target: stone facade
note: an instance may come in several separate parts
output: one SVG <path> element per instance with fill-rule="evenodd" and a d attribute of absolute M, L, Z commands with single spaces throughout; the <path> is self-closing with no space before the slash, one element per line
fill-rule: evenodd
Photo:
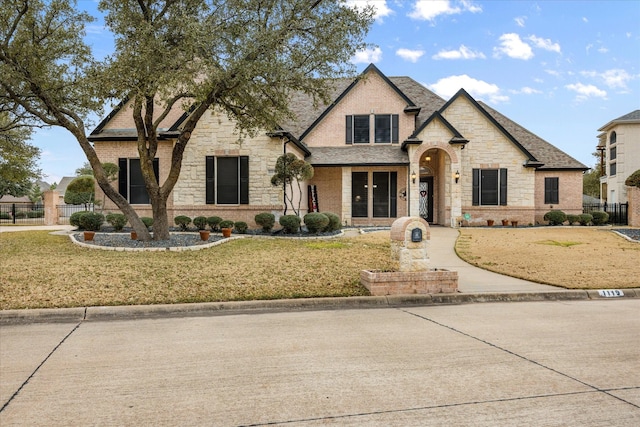
<path fill-rule="evenodd" d="M 629 206 L 628 207 L 628 225 L 634 227 L 640 227 L 640 188 L 636 187 L 627 187 L 627 193 Z"/>

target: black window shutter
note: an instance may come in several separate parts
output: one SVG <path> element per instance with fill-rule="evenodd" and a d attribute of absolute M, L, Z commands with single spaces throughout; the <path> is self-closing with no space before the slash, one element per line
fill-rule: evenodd
<path fill-rule="evenodd" d="M 214 156 L 206 156 L 205 174 L 206 178 L 206 204 L 215 204 L 215 169 Z"/>
<path fill-rule="evenodd" d="M 240 204 L 249 204 L 249 156 L 240 156 Z"/>
<path fill-rule="evenodd" d="M 507 205 L 507 169 L 505 168 L 501 168 L 500 171 L 500 205 L 505 206 Z"/>
<path fill-rule="evenodd" d="M 347 114 L 346 119 L 346 144 L 352 144 L 353 140 L 353 116 Z"/>
<path fill-rule="evenodd" d="M 399 141 L 399 115 L 395 114 L 393 115 L 392 116 L 392 143 L 398 143 Z"/>
<path fill-rule="evenodd" d="M 480 204 L 480 169 L 473 169 L 472 174 L 472 180 L 473 178 L 472 187 L 472 205 L 477 206 Z"/>
<path fill-rule="evenodd" d="M 118 179 L 118 186 L 119 192 L 124 198 L 128 200 L 128 162 L 126 158 L 119 158 L 118 163 L 119 168 Z"/>
<path fill-rule="evenodd" d="M 390 172 L 390 181 L 389 185 L 390 197 L 390 217 L 392 218 L 397 217 L 397 172 Z"/>

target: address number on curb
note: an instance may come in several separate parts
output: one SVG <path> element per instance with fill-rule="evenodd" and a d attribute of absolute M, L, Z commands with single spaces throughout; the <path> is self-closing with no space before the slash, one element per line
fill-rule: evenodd
<path fill-rule="evenodd" d="M 619 290 L 599 290 L 598 293 L 601 297 L 623 297 L 624 295 L 623 291 Z"/>

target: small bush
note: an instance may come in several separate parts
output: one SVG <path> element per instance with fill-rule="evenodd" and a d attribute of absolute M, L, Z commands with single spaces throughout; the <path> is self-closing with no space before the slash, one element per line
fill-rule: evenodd
<path fill-rule="evenodd" d="M 325 231 L 330 231 L 328 232 L 336 231 L 340 230 L 342 228 L 342 224 L 339 216 L 336 214 L 329 212 L 325 212 L 324 215 L 329 219 L 329 223 L 326 228 Z"/>
<path fill-rule="evenodd" d="M 27 218 L 27 212 L 25 211 L 17 211 L 15 214 L 15 218 L 20 219 L 22 219 Z"/>
<path fill-rule="evenodd" d="M 242 221 L 237 221 L 239 222 L 235 222 L 234 227 L 237 232 L 241 234 L 245 234 L 248 228 L 248 224 L 246 222 Z"/>
<path fill-rule="evenodd" d="M 114 227 L 115 231 L 121 231 L 124 227 L 127 221 L 125 215 L 117 213 L 110 213 L 106 215 L 106 220 L 108 223 Z"/>
<path fill-rule="evenodd" d="M 304 222 L 310 234 L 311 233 L 317 233 L 323 231 L 329 224 L 329 218 L 325 215 L 321 213 L 313 212 L 305 215 L 304 218 Z"/>
<path fill-rule="evenodd" d="M 79 221 L 81 226 L 84 230 L 93 231 L 99 231 L 101 226 L 105 222 L 105 217 L 101 213 L 91 212 L 86 212 L 80 216 Z"/>
<path fill-rule="evenodd" d="M 593 216 L 589 214 L 582 214 L 580 215 L 579 216 L 579 220 L 580 224 L 584 226 L 588 225 L 592 222 Z"/>
<path fill-rule="evenodd" d="M 141 217 L 140 219 L 147 228 L 148 229 L 152 227 L 154 221 L 153 218 L 149 217 Z"/>
<path fill-rule="evenodd" d="M 272 229 L 275 224 L 275 215 L 271 213 L 264 212 L 256 215 L 254 219 L 257 224 L 262 227 L 262 231 L 267 233 L 271 232 Z"/>
<path fill-rule="evenodd" d="M 544 216 L 544 220 L 549 221 L 549 225 L 562 225 L 567 219 L 567 215 L 563 212 L 558 210 L 554 210 L 554 211 L 547 212 Z"/>
<path fill-rule="evenodd" d="M 219 225 L 220 229 L 229 228 L 233 228 L 234 226 L 234 221 L 228 220 L 223 220 L 219 222 Z"/>
<path fill-rule="evenodd" d="M 207 218 L 203 216 L 198 216 L 193 219 L 193 223 L 198 229 L 199 230 L 205 230 L 207 225 Z"/>
<path fill-rule="evenodd" d="M 187 216 L 181 215 L 180 216 L 176 216 L 174 219 L 175 224 L 179 226 L 182 231 L 187 231 L 188 227 L 191 222 L 191 218 Z"/>
<path fill-rule="evenodd" d="M 213 231 L 218 231 L 219 229 L 219 225 L 222 220 L 223 219 L 217 216 L 212 216 L 207 218 L 207 223 Z"/>
<path fill-rule="evenodd" d="M 0 219 L 3 220 L 10 220 L 11 218 L 10 214 L 8 213 L 3 212 L 1 213 L 0 214 Z"/>
<path fill-rule="evenodd" d="M 630 175 L 625 181 L 625 185 L 627 186 L 640 188 L 640 169 Z"/>
<path fill-rule="evenodd" d="M 567 216 L 567 220 L 569 224 L 569 225 L 573 225 L 575 223 L 579 222 L 579 215 L 575 215 L 569 214 Z"/>
<path fill-rule="evenodd" d="M 77 227 L 81 229 L 82 229 L 82 227 L 80 223 L 80 217 L 84 214 L 89 212 L 87 211 L 77 211 L 79 212 L 75 212 L 69 217 L 69 221 L 70 225 Z"/>
<path fill-rule="evenodd" d="M 284 229 L 286 233 L 293 234 L 298 233 L 300 228 L 301 218 L 295 215 L 284 215 L 280 217 L 279 222 Z"/>
<path fill-rule="evenodd" d="M 27 212 L 27 217 L 30 218 L 40 218 L 44 217 L 44 210 L 33 210 Z"/>
<path fill-rule="evenodd" d="M 592 211 L 591 214 L 593 218 L 592 219 L 592 223 L 597 226 L 598 225 L 602 225 L 607 223 L 609 219 L 609 217 L 608 213 L 601 211 Z"/>

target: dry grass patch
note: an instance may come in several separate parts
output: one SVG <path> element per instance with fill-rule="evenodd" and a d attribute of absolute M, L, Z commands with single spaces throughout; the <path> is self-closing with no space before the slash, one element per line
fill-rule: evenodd
<path fill-rule="evenodd" d="M 342 238 L 323 241 L 312 241 L 292 239 L 241 239 L 200 251 L 172 252 L 117 252 L 86 249 L 72 244 L 67 236 L 50 235 L 45 231 L 3 233 L 0 237 L 0 251 L 2 258 L 0 309 L 6 309 L 198 302 L 313 297 L 368 295 L 368 291 L 359 282 L 360 269 L 392 269 L 388 233 L 373 233 L 352 238 Z"/>
<path fill-rule="evenodd" d="M 463 228 L 456 246 L 456 250 L 461 258 L 474 265 L 496 272 L 532 281 L 570 288 L 591 289 L 624 288 L 638 287 L 640 283 L 638 277 L 640 261 L 640 243 L 631 242 L 605 229 L 587 228 L 566 228 L 546 227 L 544 228 L 498 229 Z"/>

